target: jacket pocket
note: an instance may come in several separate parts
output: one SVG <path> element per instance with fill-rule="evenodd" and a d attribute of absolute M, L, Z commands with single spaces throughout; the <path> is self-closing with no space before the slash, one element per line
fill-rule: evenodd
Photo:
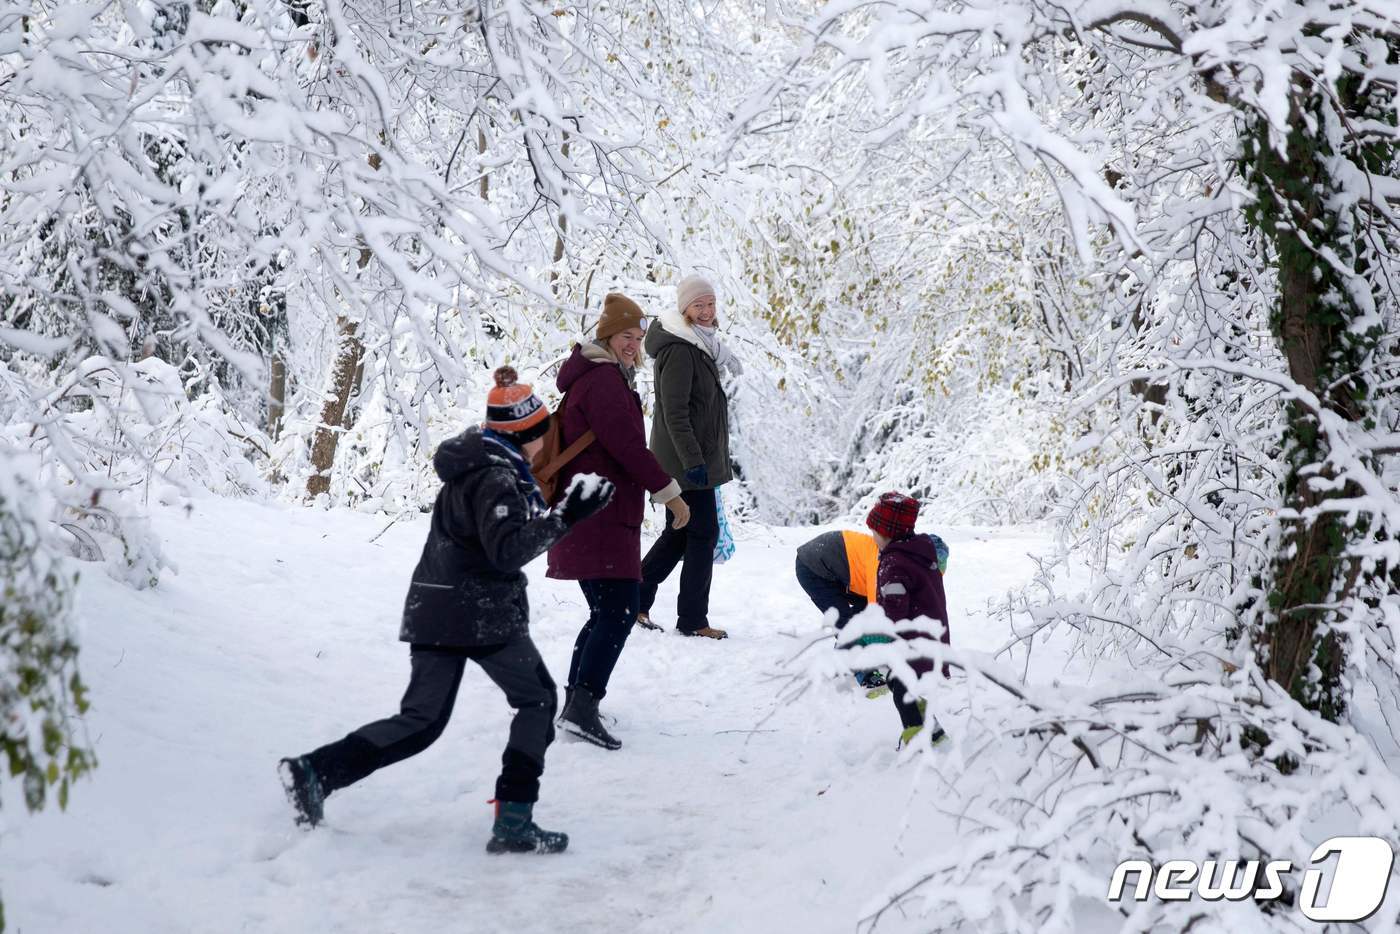
<path fill-rule="evenodd" d="M 413 581 L 410 586 L 405 602 L 404 617 L 406 623 L 410 621 L 420 622 L 443 619 L 453 612 L 459 603 L 458 588 L 454 585 L 441 584 Z"/>

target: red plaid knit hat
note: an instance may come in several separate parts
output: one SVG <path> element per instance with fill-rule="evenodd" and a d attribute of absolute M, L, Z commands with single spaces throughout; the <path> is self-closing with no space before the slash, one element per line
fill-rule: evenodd
<path fill-rule="evenodd" d="M 919 501 L 898 492 L 886 492 L 881 495 L 878 501 L 867 516 L 866 525 L 874 531 L 894 542 L 912 536 L 919 509 Z"/>

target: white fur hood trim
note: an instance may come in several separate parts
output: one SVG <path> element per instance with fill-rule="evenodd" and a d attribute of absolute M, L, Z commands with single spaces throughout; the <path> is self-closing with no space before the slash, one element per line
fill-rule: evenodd
<path fill-rule="evenodd" d="M 583 336 L 578 339 L 582 356 L 589 361 L 602 363 L 609 362 L 616 364 L 620 363 L 607 347 L 597 344 L 591 337 Z"/>
<path fill-rule="evenodd" d="M 666 308 L 658 316 L 658 321 L 664 328 L 667 333 L 685 340 L 700 349 L 708 356 L 712 356 L 709 349 L 680 311 Z"/>

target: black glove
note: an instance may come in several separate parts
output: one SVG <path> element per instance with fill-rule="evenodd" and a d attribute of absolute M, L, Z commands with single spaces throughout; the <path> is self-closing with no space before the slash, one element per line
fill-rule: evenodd
<path fill-rule="evenodd" d="M 706 488 L 710 487 L 707 467 L 703 463 L 685 471 L 684 478 L 686 482 L 695 487 L 700 488 Z"/>
<path fill-rule="evenodd" d="M 612 499 L 616 487 L 611 481 L 595 476 L 592 483 L 580 482 L 583 478 L 578 478 L 571 483 L 563 499 L 554 509 L 568 528 L 593 515 L 605 507 Z"/>

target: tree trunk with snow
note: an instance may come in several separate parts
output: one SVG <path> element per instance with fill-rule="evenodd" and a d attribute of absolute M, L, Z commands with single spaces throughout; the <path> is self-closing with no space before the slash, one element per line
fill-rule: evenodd
<path fill-rule="evenodd" d="M 314 470 L 307 482 L 307 495 L 313 497 L 329 491 L 330 476 L 355 380 L 364 352 L 358 323 L 341 316 L 336 320 L 339 335 L 338 350 L 332 370 L 330 390 L 324 400 L 321 418 L 313 439 L 311 460 Z"/>
<path fill-rule="evenodd" d="M 275 440 L 279 439 L 285 408 L 287 373 L 285 360 L 280 352 L 275 352 L 271 359 L 268 416 L 267 421 L 269 437 Z"/>
<path fill-rule="evenodd" d="M 1355 549 L 1371 535 L 1365 513 L 1351 513 L 1340 501 L 1362 495 L 1355 485 L 1339 478 L 1339 467 L 1346 458 L 1370 455 L 1336 449 L 1337 437 L 1323 423 L 1330 418 L 1363 428 L 1373 417 L 1371 380 L 1382 335 L 1367 255 L 1367 217 L 1346 194 L 1347 184 L 1395 158 L 1395 145 L 1382 139 L 1357 140 L 1350 127 L 1378 117 L 1358 93 L 1359 79 L 1343 77 L 1335 99 L 1309 87 L 1295 86 L 1291 127 L 1283 152 L 1272 145 L 1262 121 L 1253 127 L 1245 146 L 1246 174 L 1257 200 L 1249 211 L 1249 220 L 1269 238 L 1276 255 L 1279 292 L 1271 327 L 1292 379 L 1307 395 L 1288 401 L 1285 417 L 1281 530 L 1275 555 L 1257 591 L 1255 644 L 1263 671 L 1300 702 L 1335 721 L 1347 708 L 1343 682 L 1346 653 L 1339 630 L 1347 617 L 1362 567 Z"/>

